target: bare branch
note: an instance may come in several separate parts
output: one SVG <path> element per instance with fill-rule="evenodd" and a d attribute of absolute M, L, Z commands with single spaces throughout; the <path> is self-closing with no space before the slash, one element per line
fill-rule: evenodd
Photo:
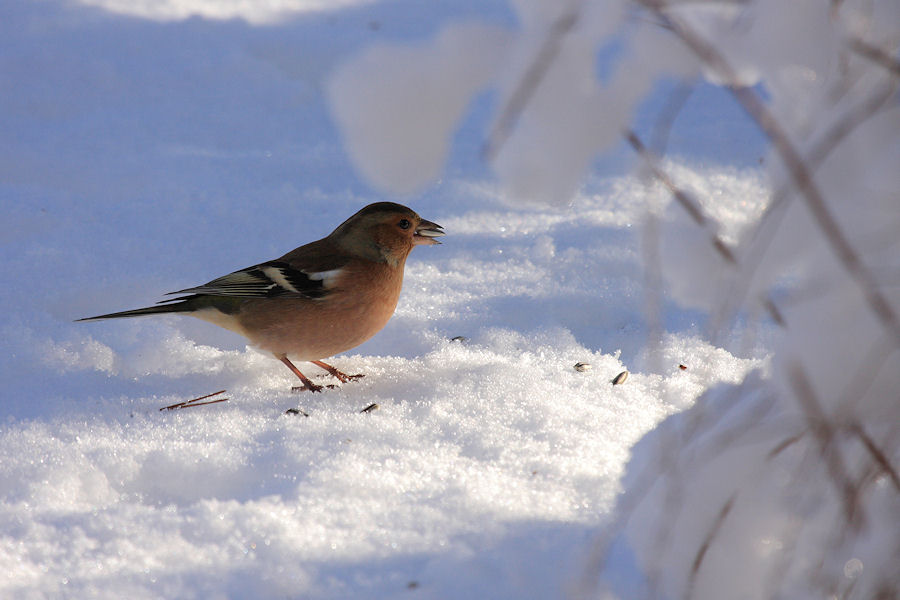
<path fill-rule="evenodd" d="M 221 390 L 216 392 L 185 401 L 180 402 L 160 408 L 159 411 L 168 410 L 174 410 L 201 406 L 223 402 L 228 400 L 228 398 L 224 398 L 203 402 L 199 402 L 225 393 L 227 390 Z"/>
<path fill-rule="evenodd" d="M 886 69 L 895 77 L 900 77 L 900 61 L 886 52 L 882 49 L 867 42 L 859 38 L 850 38 L 849 42 L 850 48 L 861 56 Z"/>
<path fill-rule="evenodd" d="M 647 321 L 647 345 L 651 350 L 649 364 L 651 371 L 659 372 L 661 368 L 662 323 L 660 317 L 663 305 L 663 289 L 662 262 L 660 250 L 660 220 L 656 212 L 651 210 L 647 212 L 642 229 L 642 248 L 644 260 L 644 283 L 645 297 L 644 310 Z M 694 84 L 680 83 L 669 96 L 652 129 L 651 140 L 652 153 L 659 158 L 665 154 L 673 123 L 684 107 L 694 88 Z"/>
<path fill-rule="evenodd" d="M 812 174 L 787 134 L 753 89 L 742 87 L 731 87 L 730 91 L 749 115 L 753 118 L 770 139 L 782 160 L 815 221 L 823 233 L 824 237 L 849 276 L 860 288 L 870 309 L 883 326 L 891 332 L 896 344 L 900 345 L 900 318 L 879 288 L 875 277 L 856 252 L 828 207 L 824 198 L 812 178 Z M 675 34 L 702 60 L 728 81 L 738 81 L 736 72 L 717 48 L 704 39 L 688 26 L 671 18 L 665 11 L 666 3 L 661 0 L 638 0 L 656 14 L 660 19 L 669 24 Z"/>
<path fill-rule="evenodd" d="M 773 459 L 786 449 L 798 442 L 802 439 L 804 434 L 800 433 L 787 438 L 774 447 L 767 455 L 767 460 Z"/>
<path fill-rule="evenodd" d="M 672 127 L 675 121 L 687 103 L 695 88 L 695 84 L 682 82 L 671 93 L 653 128 L 650 145 L 654 153 L 660 157 L 665 155 Z"/>
<path fill-rule="evenodd" d="M 698 226 L 704 229 L 708 229 L 708 224 L 713 221 L 706 216 L 700 204 L 689 194 L 684 190 L 676 185 L 672 179 L 660 166 L 657 159 L 645 146 L 633 130 L 626 130 L 625 137 L 637 154 L 643 158 L 651 172 L 672 194 L 676 200 Z M 732 265 L 736 264 L 736 260 L 728 245 L 714 232 L 710 232 L 711 243 L 722 258 Z"/>
<path fill-rule="evenodd" d="M 876 377 L 888 360 L 898 349 L 890 343 L 890 339 L 880 336 L 860 359 L 854 376 L 850 378 L 837 404 L 837 414 L 849 414 L 851 405 L 867 395 Z"/>
<path fill-rule="evenodd" d="M 782 313 L 772 298 L 767 298 L 763 301 L 763 305 L 767 312 L 776 324 L 783 328 L 787 328 L 787 323 Z"/>
<path fill-rule="evenodd" d="M 837 489 L 843 505 L 845 517 L 848 523 L 855 526 L 861 526 L 862 516 L 858 510 L 858 491 L 848 474 L 837 444 L 835 427 L 827 417 L 816 397 L 812 386 L 800 364 L 795 362 L 789 368 L 789 378 L 795 395 L 803 410 L 812 434 L 819 443 L 821 454 L 833 482 Z"/>
<path fill-rule="evenodd" d="M 570 12 L 564 14 L 550 27 L 534 61 L 531 63 L 503 108 L 494 124 L 482 151 L 487 160 L 493 160 L 505 144 L 518 120 L 530 101 L 558 54 L 563 38 L 577 24 L 580 14 L 580 6 Z"/>
<path fill-rule="evenodd" d="M 882 324 L 894 335 L 896 344 L 900 345 L 900 321 L 894 309 L 880 290 L 875 277 L 856 252 L 824 200 L 802 158 L 797 152 L 787 136 L 756 94 L 747 88 L 731 89 L 752 116 L 753 115 L 770 137 L 789 170 L 813 217 L 819 226 L 830 246 L 847 273 L 859 286 L 871 310 Z"/>
<path fill-rule="evenodd" d="M 685 598 L 689 599 L 692 597 L 696 579 L 710 545 L 715 538 L 728 515 L 732 509 L 737 495 L 733 494 L 723 506 L 697 552 L 694 559 L 685 592 Z"/>
<path fill-rule="evenodd" d="M 663 293 L 664 287 L 662 271 L 662 260 L 660 246 L 660 228 L 659 217 L 655 211 L 648 210 L 641 231 L 641 248 L 644 264 L 643 274 L 644 278 L 644 311 L 647 324 L 647 346 L 650 350 L 648 363 L 651 372 L 660 372 L 662 368 L 661 353 L 663 334 L 663 326 L 660 316 L 663 312 Z"/>
<path fill-rule="evenodd" d="M 897 491 L 900 492 L 900 476 L 897 471 L 890 462 L 887 456 L 870 437 L 859 423 L 855 423 L 850 426 L 850 430 L 854 435 L 858 437 L 877 464 L 889 477 Z"/>
<path fill-rule="evenodd" d="M 781 222 L 774 220 L 775 216 L 786 208 L 789 195 L 793 188 L 792 183 L 788 182 L 778 186 L 772 194 L 770 201 L 754 230 L 753 237 L 742 257 L 743 276 L 731 287 L 731 293 L 724 301 L 714 317 L 714 328 L 735 312 L 746 296 L 756 272 Z M 812 147 L 805 158 L 809 170 L 814 173 L 834 150 L 854 131 L 879 111 L 893 95 L 897 87 L 896 82 L 891 81 L 882 86 L 865 100 L 848 112 L 828 129 Z"/>

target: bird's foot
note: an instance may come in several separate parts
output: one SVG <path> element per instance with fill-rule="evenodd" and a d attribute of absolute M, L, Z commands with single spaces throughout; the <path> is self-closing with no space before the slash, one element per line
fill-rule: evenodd
<path fill-rule="evenodd" d="M 334 377 L 338 379 L 341 383 L 345 383 L 359 379 L 364 377 L 364 374 L 359 374 L 349 375 L 328 364 L 321 361 L 310 361 L 314 364 L 325 370 Z"/>
<path fill-rule="evenodd" d="M 337 374 L 332 374 L 336 377 L 343 383 L 346 383 L 350 381 L 355 381 L 366 376 L 363 374 L 357 374 L 349 375 L 338 371 Z"/>
<path fill-rule="evenodd" d="M 293 386 L 290 392 L 297 393 L 305 391 L 316 392 L 320 392 L 323 390 L 323 386 L 315 384 L 311 382 L 308 382 L 301 386 Z"/>

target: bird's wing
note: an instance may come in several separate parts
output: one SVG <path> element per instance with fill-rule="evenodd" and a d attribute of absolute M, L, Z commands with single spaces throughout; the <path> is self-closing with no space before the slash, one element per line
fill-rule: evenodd
<path fill-rule="evenodd" d="M 267 298 L 288 296 L 318 299 L 325 297 L 329 292 L 330 285 L 341 271 L 340 267 L 323 270 L 299 269 L 282 260 L 277 260 L 263 263 L 222 276 L 203 285 L 172 292 L 168 295 L 183 295 L 187 294 L 221 296 L 241 298 Z M 170 299 L 162 302 L 171 302 L 178 299 Z"/>

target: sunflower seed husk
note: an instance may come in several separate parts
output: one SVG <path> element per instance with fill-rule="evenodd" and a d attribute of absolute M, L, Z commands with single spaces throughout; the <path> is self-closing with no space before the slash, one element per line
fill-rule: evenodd
<path fill-rule="evenodd" d="M 629 374 L 630 373 L 626 370 L 621 372 L 612 379 L 611 383 L 614 385 L 618 385 L 623 384 L 626 380 Z"/>

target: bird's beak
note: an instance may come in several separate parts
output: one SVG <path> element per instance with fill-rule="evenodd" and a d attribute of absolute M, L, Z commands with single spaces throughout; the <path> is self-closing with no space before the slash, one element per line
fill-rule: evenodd
<path fill-rule="evenodd" d="M 441 244 L 436 238 L 445 235 L 442 227 L 436 223 L 425 220 L 421 220 L 415 231 L 413 238 L 413 245 L 422 245 Z"/>

